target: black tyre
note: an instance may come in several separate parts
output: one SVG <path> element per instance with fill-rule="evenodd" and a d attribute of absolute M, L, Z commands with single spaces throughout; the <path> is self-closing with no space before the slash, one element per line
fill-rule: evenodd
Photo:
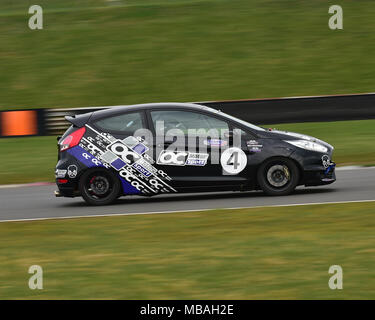
<path fill-rule="evenodd" d="M 292 160 L 285 158 L 274 158 L 267 161 L 261 165 L 259 169 L 257 174 L 257 178 L 259 185 L 264 192 L 269 195 L 276 196 L 280 196 L 287 195 L 293 192 L 298 184 L 300 175 L 299 170 L 297 166 Z"/>
<path fill-rule="evenodd" d="M 84 173 L 80 179 L 79 186 L 80 191 L 83 198 L 88 204 L 98 206 L 103 205 L 107 205 L 113 202 L 119 196 L 121 187 L 120 182 L 116 175 L 111 171 L 107 169 L 101 169 L 99 168 L 94 170 L 90 170 Z"/>

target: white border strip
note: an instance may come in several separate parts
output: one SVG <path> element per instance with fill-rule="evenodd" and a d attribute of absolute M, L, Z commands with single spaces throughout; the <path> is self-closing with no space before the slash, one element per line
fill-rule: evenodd
<path fill-rule="evenodd" d="M 371 169 L 375 169 L 375 166 L 344 166 L 340 167 L 336 167 L 335 171 L 347 171 L 362 170 Z"/>
<path fill-rule="evenodd" d="M 10 184 L 0 185 L 0 189 L 16 188 L 23 187 L 28 187 L 45 186 L 49 186 L 56 185 L 56 183 L 52 182 L 37 182 L 35 183 L 17 184 Z"/>
<path fill-rule="evenodd" d="M 305 206 L 331 204 L 343 204 L 356 203 L 375 202 L 375 198 L 370 200 L 360 200 L 346 201 L 324 202 L 311 203 L 291 204 L 269 205 L 264 206 L 242 207 L 220 208 L 198 209 L 187 210 L 171 211 L 144 212 L 136 213 L 128 213 L 108 214 L 94 215 L 76 216 L 54 217 L 36 218 L 22 219 L 0 220 L 0 223 L 9 222 L 18 222 L 37 221 L 52 220 L 75 219 L 87 218 L 110 217 L 124 216 L 145 215 L 165 214 L 178 213 L 203 212 L 218 210 L 236 210 L 245 209 L 268 208 L 282 207 Z"/>

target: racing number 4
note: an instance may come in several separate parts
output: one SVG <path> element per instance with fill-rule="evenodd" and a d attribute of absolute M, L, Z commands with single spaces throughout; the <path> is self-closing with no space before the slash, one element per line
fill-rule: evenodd
<path fill-rule="evenodd" d="M 240 165 L 239 160 L 239 156 L 237 151 L 236 151 L 232 153 L 227 162 L 228 167 L 229 166 L 233 166 L 234 170 L 238 170 L 237 169 Z"/>
<path fill-rule="evenodd" d="M 240 173 L 246 167 L 247 163 L 247 157 L 243 150 L 239 148 L 235 147 L 234 147 L 227 149 L 222 153 L 220 161 L 225 174 L 233 174 L 235 175 Z"/>

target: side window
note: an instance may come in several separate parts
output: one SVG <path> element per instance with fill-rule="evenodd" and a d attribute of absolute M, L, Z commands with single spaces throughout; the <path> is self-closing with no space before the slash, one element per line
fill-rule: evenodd
<path fill-rule="evenodd" d="M 255 136 L 249 132 L 247 132 L 243 130 L 238 128 L 234 128 L 241 138 L 242 140 L 246 140 L 255 139 Z"/>
<path fill-rule="evenodd" d="M 171 111 L 152 111 L 151 114 L 152 120 L 157 133 L 164 130 L 165 134 L 169 129 L 181 129 L 186 135 L 188 132 L 188 130 L 203 130 L 207 131 L 212 129 L 216 129 L 219 133 L 222 130 L 229 130 L 228 123 L 225 121 L 199 113 L 195 112 L 183 111 Z"/>
<path fill-rule="evenodd" d="M 245 147 L 246 149 L 247 144 L 251 143 L 256 144 L 257 144 L 255 136 L 249 132 L 247 132 L 239 128 L 236 128 L 236 126 L 233 130 L 233 144 L 239 146 Z"/>
<path fill-rule="evenodd" d="M 104 131 L 113 131 L 120 132 L 126 134 L 132 134 L 139 129 L 144 128 L 141 113 L 128 113 L 119 115 L 102 119 L 95 122 L 95 125 Z"/>

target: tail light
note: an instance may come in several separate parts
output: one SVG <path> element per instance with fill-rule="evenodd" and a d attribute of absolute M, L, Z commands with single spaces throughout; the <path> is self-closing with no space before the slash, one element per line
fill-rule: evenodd
<path fill-rule="evenodd" d="M 60 144 L 60 150 L 61 152 L 71 148 L 78 145 L 86 131 L 85 127 L 83 127 L 79 129 L 68 135 Z"/>

